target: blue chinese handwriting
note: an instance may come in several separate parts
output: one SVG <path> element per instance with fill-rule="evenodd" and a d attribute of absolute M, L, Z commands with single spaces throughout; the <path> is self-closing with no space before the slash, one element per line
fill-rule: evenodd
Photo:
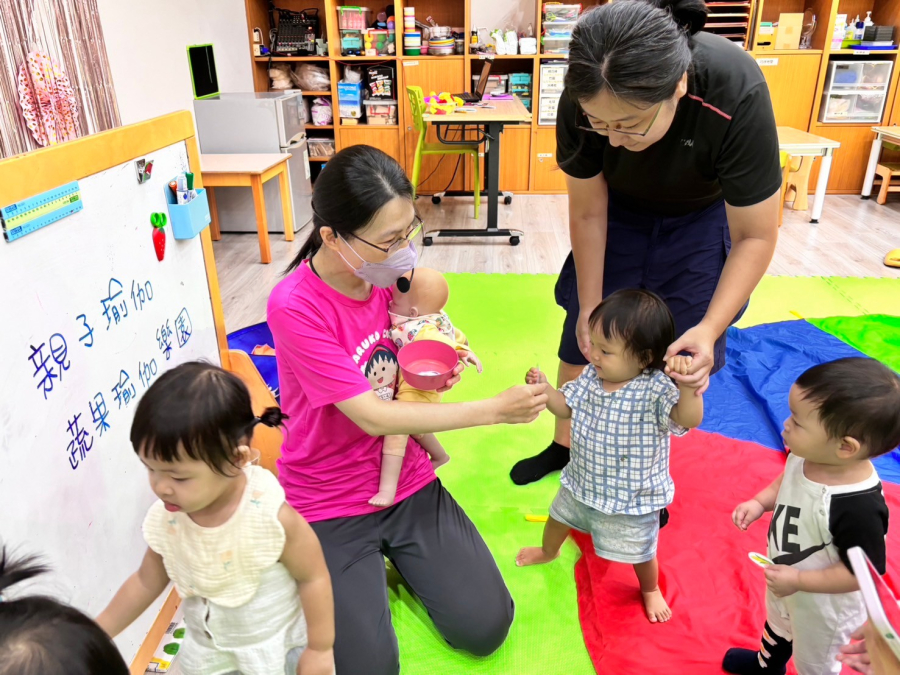
<path fill-rule="evenodd" d="M 142 310 L 145 303 L 152 301 L 153 297 L 153 291 L 151 283 L 148 280 L 143 286 L 133 280 L 131 290 L 131 295 L 136 312 Z"/>
<path fill-rule="evenodd" d="M 86 329 L 86 333 L 78 340 L 86 345 L 84 347 L 91 348 L 94 343 L 93 330 L 87 322 L 85 314 L 81 314 L 76 317 L 76 320 L 80 320 L 83 324 L 84 328 Z M 90 343 L 85 343 L 86 340 L 90 340 Z"/>
<path fill-rule="evenodd" d="M 92 416 L 92 420 L 95 425 L 95 430 L 102 437 L 103 433 L 111 427 L 107 420 L 109 413 L 103 394 L 99 391 L 94 397 L 92 401 L 89 401 L 89 408 Z"/>
<path fill-rule="evenodd" d="M 93 437 L 85 430 L 80 428 L 79 422 L 81 415 L 80 413 L 75 415 L 68 423 L 68 431 L 71 437 L 67 447 L 68 458 L 70 465 L 73 470 L 77 469 L 80 463 L 85 459 L 86 453 L 91 450 L 93 443 Z"/>
<path fill-rule="evenodd" d="M 59 373 L 59 379 L 62 381 L 63 372 L 68 370 L 71 364 L 67 359 L 67 344 L 65 338 L 61 334 L 57 333 L 50 337 L 49 344 L 53 359 L 60 368 Z"/>
<path fill-rule="evenodd" d="M 103 314 L 107 319 L 107 324 L 106 331 L 110 326 L 114 321 L 117 326 L 121 320 L 128 316 L 128 310 L 127 303 L 124 299 L 118 300 L 122 294 L 122 284 L 116 278 L 111 278 L 108 285 L 108 297 L 100 301 L 103 308 Z"/>
<path fill-rule="evenodd" d="M 164 354 L 166 360 L 170 360 L 172 351 L 172 340 L 171 340 L 173 333 L 168 320 L 156 331 L 156 337 L 160 351 Z"/>
<path fill-rule="evenodd" d="M 47 342 L 42 343 L 37 347 L 30 345 L 31 353 L 28 357 L 34 368 L 33 378 L 40 378 L 36 387 L 42 392 L 46 401 L 49 392 L 53 390 L 54 380 L 62 381 L 62 374 L 70 368 L 71 362 L 67 359 L 68 351 L 66 340 L 60 333 L 54 333 Z M 51 358 L 59 368 L 58 372 L 53 366 L 48 364 Z M 50 354 L 45 357 L 44 352 L 44 347 L 49 347 Z"/>
<path fill-rule="evenodd" d="M 127 407 L 136 396 L 136 388 L 134 384 L 130 382 L 130 375 L 125 371 L 121 369 L 118 383 L 111 389 L 118 404 L 120 410 L 123 405 Z"/>
<path fill-rule="evenodd" d="M 191 320 L 185 307 L 176 319 L 176 324 L 175 329 L 178 342 L 180 347 L 184 347 L 190 338 L 192 333 L 192 327 Z"/>
<path fill-rule="evenodd" d="M 30 345 L 32 352 L 28 358 L 34 367 L 33 378 L 37 378 L 40 374 L 40 379 L 38 383 L 37 388 L 42 390 L 43 395 L 46 401 L 49 392 L 53 390 L 54 380 L 59 378 L 52 366 L 47 366 L 51 356 L 43 356 L 43 349 L 47 343 L 42 343 L 37 347 Z"/>
<path fill-rule="evenodd" d="M 154 358 L 149 363 L 143 362 L 139 362 L 138 367 L 139 377 L 141 382 L 145 388 L 148 387 L 152 379 L 157 375 L 158 367 Z"/>

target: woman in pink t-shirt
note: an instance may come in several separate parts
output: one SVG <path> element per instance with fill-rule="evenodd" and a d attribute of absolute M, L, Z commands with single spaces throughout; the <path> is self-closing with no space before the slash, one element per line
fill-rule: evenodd
<path fill-rule="evenodd" d="M 411 240 L 422 226 L 413 206 L 412 186 L 398 163 L 380 150 L 367 146 L 352 146 L 333 157 L 317 179 L 313 197 L 313 233 L 289 268 L 290 273 L 274 290 L 268 302 L 268 322 L 275 339 L 282 408 L 290 416 L 278 472 L 289 502 L 311 523 L 322 544 L 334 588 L 336 630 L 335 653 L 337 675 L 392 675 L 400 671 L 397 641 L 390 622 L 384 559 L 386 555 L 424 604 L 436 626 L 451 646 L 478 655 L 489 655 L 504 642 L 515 611 L 512 600 L 488 548 L 470 520 L 437 479 L 425 451 L 410 437 L 394 504 L 382 510 L 367 503 L 378 487 L 384 435 L 418 434 L 500 423 L 525 423 L 534 420 L 546 404 L 546 395 L 536 393 L 540 388 L 521 384 L 484 401 L 434 404 L 392 401 L 398 370 L 388 311 L 393 284 L 416 264 L 416 249 Z M 460 364 L 446 388 L 459 381 Z"/>

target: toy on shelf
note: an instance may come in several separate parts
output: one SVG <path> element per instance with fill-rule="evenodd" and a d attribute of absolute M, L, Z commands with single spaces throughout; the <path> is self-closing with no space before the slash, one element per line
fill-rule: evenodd
<path fill-rule="evenodd" d="M 432 91 L 429 96 L 425 98 L 425 103 L 429 114 L 449 114 L 455 111 L 457 107 L 461 107 L 465 104 L 461 98 L 453 96 L 452 94 L 445 92 L 438 94 Z"/>
<path fill-rule="evenodd" d="M 291 89 L 294 85 L 291 76 L 290 64 L 280 64 L 275 64 L 268 70 L 268 74 L 271 79 L 271 84 L 270 88 L 274 90 L 280 90 Z"/>

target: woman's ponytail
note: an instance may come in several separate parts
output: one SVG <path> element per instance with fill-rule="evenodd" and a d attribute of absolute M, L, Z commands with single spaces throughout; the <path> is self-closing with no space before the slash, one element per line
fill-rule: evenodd
<path fill-rule="evenodd" d="M 650 4 L 669 11 L 676 23 L 687 31 L 690 35 L 694 35 L 702 30 L 706 23 L 709 11 L 705 0 L 650 0 Z"/>

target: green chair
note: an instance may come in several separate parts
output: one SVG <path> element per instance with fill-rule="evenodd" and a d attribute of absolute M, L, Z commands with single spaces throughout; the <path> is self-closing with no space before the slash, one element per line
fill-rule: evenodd
<path fill-rule="evenodd" d="M 426 108 L 422 87 L 414 86 L 408 86 L 407 91 L 410 103 L 414 127 L 418 134 L 411 181 L 413 185 L 414 195 L 418 187 L 423 155 L 468 155 L 472 157 L 474 168 L 474 217 L 478 220 L 480 207 L 481 185 L 479 154 L 481 145 L 477 142 L 456 141 L 440 143 L 429 143 L 425 141 L 428 125 L 423 118 Z"/>

